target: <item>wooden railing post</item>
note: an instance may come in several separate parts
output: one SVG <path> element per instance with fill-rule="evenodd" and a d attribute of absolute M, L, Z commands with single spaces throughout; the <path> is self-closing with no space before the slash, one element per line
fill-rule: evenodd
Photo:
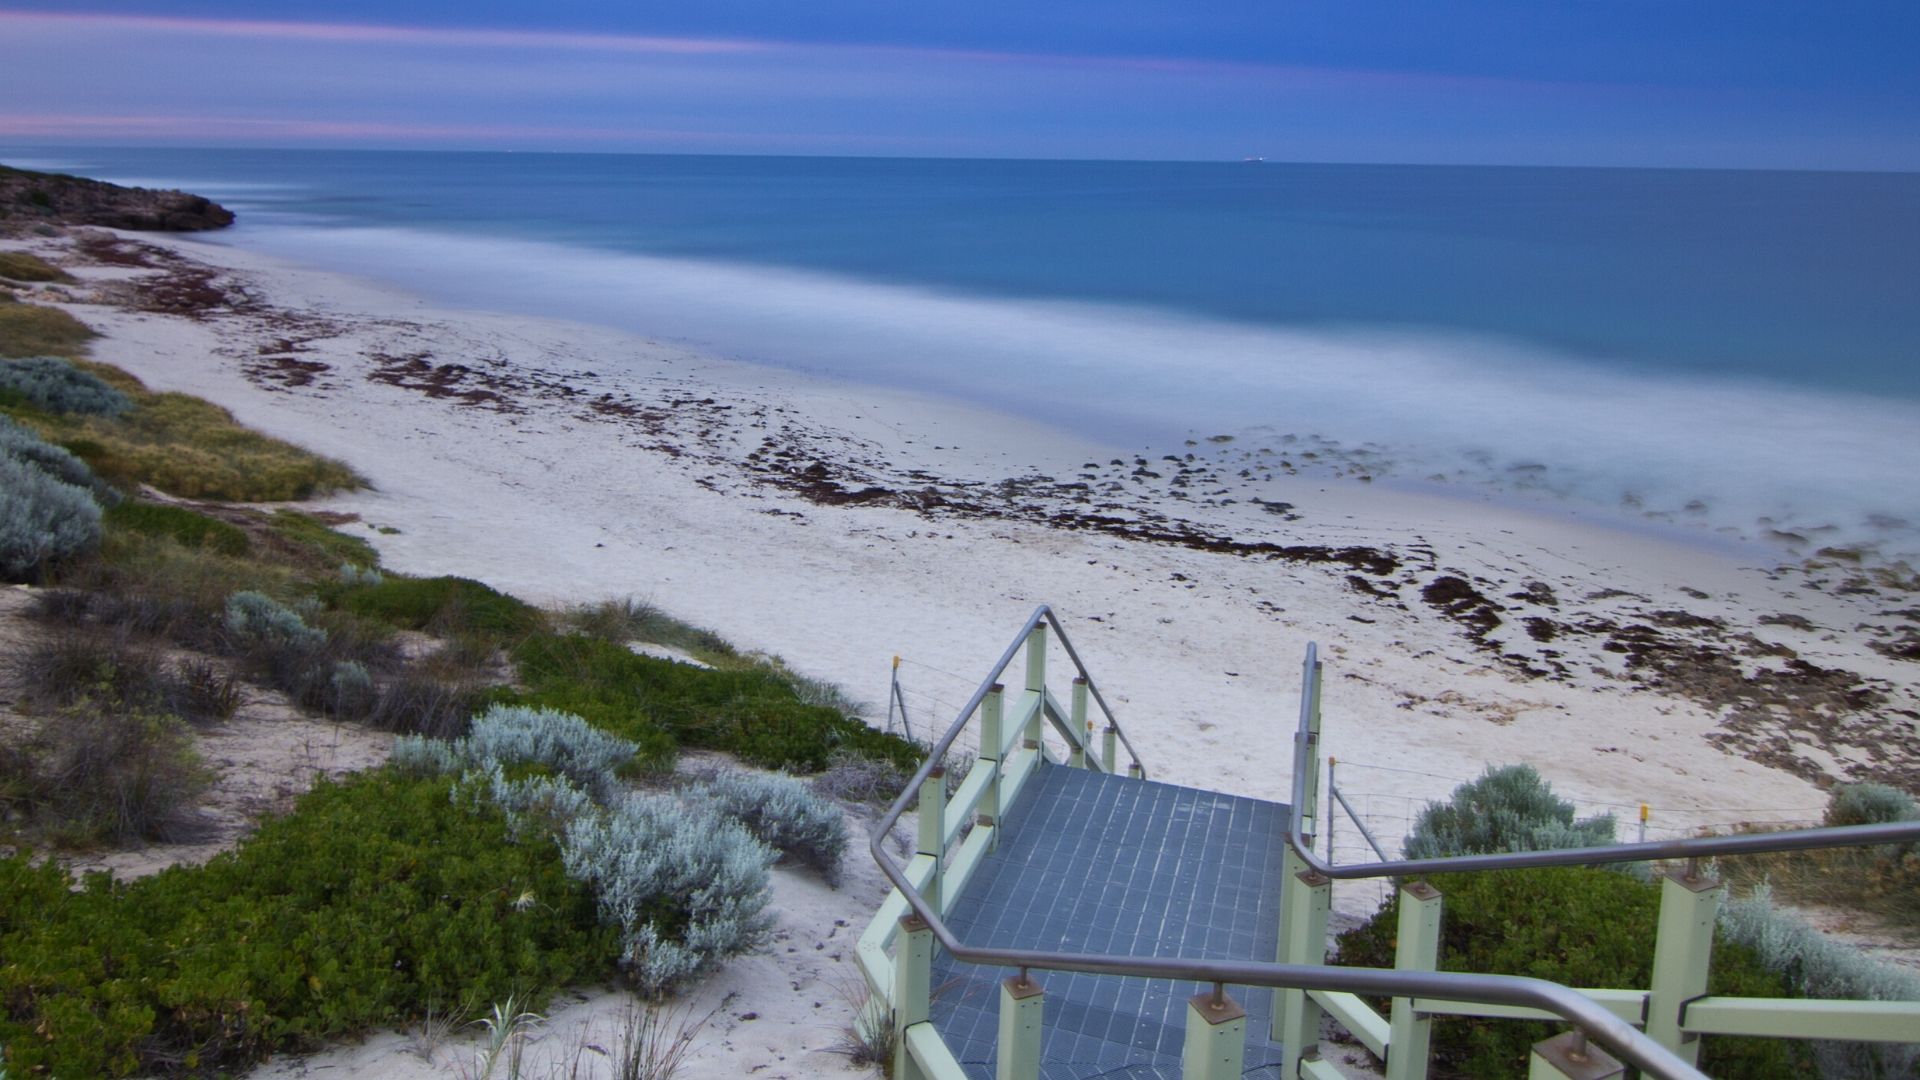
<path fill-rule="evenodd" d="M 1700 1046 L 1698 1036 L 1682 1032 L 1681 1018 L 1687 1002 L 1706 993 L 1714 929 L 1721 895 L 1719 883 L 1691 867 L 1683 874 L 1668 874 L 1663 880 L 1652 971 L 1652 986 L 1648 997 L 1646 1034 L 1690 1064 L 1697 1064 Z"/>
<path fill-rule="evenodd" d="M 1311 869 L 1289 846 L 1284 853 L 1280 918 L 1281 927 L 1278 963 L 1324 964 L 1326 928 L 1330 911 L 1331 880 Z M 1303 989 L 1276 988 L 1274 1013 L 1270 1031 L 1273 1041 L 1283 1044 L 1282 1076 L 1297 1076 L 1300 1057 L 1316 1048 L 1322 1010 Z"/>
<path fill-rule="evenodd" d="M 1246 1024 L 1246 1011 L 1216 984 L 1213 990 L 1195 995 L 1189 1000 L 1182 1060 L 1182 1080 L 1240 1080 L 1244 1067 Z"/>
<path fill-rule="evenodd" d="M 1625 1067 L 1603 1050 L 1590 1044 L 1583 1033 L 1576 1029 L 1534 1044 L 1529 1057 L 1528 1080 L 1615 1080 L 1625 1075 Z"/>
<path fill-rule="evenodd" d="M 1033 695 L 1036 702 L 1044 702 L 1046 687 L 1046 668 L 1047 640 L 1046 623 L 1036 624 L 1029 633 L 1025 647 L 1026 669 L 1026 690 Z M 1041 746 L 1041 740 L 1043 736 L 1044 708 L 1035 708 L 1024 730 L 1023 739 L 1037 749 Z"/>
<path fill-rule="evenodd" d="M 1004 771 L 1002 759 L 1005 745 L 1004 720 L 1004 686 L 995 682 L 981 703 L 980 753 L 974 767 L 991 769 L 991 773 L 976 810 L 979 823 L 995 827 L 989 842 L 989 853 L 997 848 L 1001 815 L 1001 787 Z"/>
<path fill-rule="evenodd" d="M 1069 724 L 1079 738 L 1079 744 L 1073 748 L 1069 761 L 1072 766 L 1092 769 L 1098 767 L 1085 750 L 1093 744 L 1093 732 L 1091 723 L 1088 718 L 1089 700 L 1088 680 L 1083 676 L 1076 676 L 1072 682 Z"/>
<path fill-rule="evenodd" d="M 1002 980 L 998 1018 L 998 1047 L 996 1080 L 1037 1080 L 1039 1073 L 1043 1018 L 1044 996 L 1041 986 L 1023 970 L 1020 975 Z"/>
<path fill-rule="evenodd" d="M 1395 961 L 1395 970 L 1437 971 L 1443 899 L 1440 893 L 1425 882 L 1412 882 L 1400 888 Z M 1427 1074 L 1430 1049 L 1431 1019 L 1414 1011 L 1411 998 L 1394 997 L 1391 1004 L 1386 1075 L 1389 1080 L 1424 1080 Z"/>
<path fill-rule="evenodd" d="M 930 1080 L 908 1049 L 908 1028 L 930 1021 L 931 972 L 934 937 L 928 923 L 909 913 L 901 919 L 896 945 L 893 1011 L 895 1028 L 895 1044 L 892 1077 L 896 1080 Z"/>
<path fill-rule="evenodd" d="M 922 893 L 935 911 L 945 912 L 946 906 L 944 883 L 945 864 L 946 772 L 944 766 L 935 766 L 921 786 L 918 808 L 916 854 L 930 856 L 933 860 L 932 869 Z"/>

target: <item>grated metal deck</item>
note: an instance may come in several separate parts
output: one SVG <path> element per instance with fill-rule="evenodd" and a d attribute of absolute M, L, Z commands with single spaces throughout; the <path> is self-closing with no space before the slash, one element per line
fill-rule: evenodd
<path fill-rule="evenodd" d="M 1216 959 L 1272 960 L 1277 948 L 1286 805 L 1056 765 L 1043 765 L 1007 812 L 999 851 L 987 858 L 946 920 L 958 937 L 969 944 L 1024 949 Z M 1188 997 L 1209 987 L 1193 983 L 1036 971 L 1045 991 L 1042 1076 L 1055 1080 L 1179 1077 Z M 1013 972 L 959 963 L 940 953 L 934 963 L 932 1021 L 971 1076 L 992 1078 L 996 1053 L 999 982 Z M 1271 991 L 1237 987 L 1230 992 L 1248 1011 L 1247 1077 L 1278 1076 L 1278 1047 L 1269 1042 Z"/>

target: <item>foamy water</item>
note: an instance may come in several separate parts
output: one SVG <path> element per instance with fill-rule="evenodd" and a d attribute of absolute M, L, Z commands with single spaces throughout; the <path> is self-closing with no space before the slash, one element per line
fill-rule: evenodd
<path fill-rule="evenodd" d="M 1484 485 L 1756 537 L 1797 532 L 1813 543 L 1870 545 L 1899 558 L 1919 552 L 1920 403 L 1734 379 L 1652 375 L 1633 368 L 1611 368 L 1488 338 L 1438 332 L 1288 331 L 1147 308 L 1058 301 L 1000 300 L 749 265 L 619 254 L 569 246 L 398 230 L 261 228 L 234 235 L 248 248 L 399 282 L 439 302 L 573 319 L 628 329 L 745 360 L 948 394 L 1123 445 L 1171 446 L 1191 435 L 1224 434 L 1278 448 L 1285 435 L 1319 438 L 1325 458 L 1359 451 L 1354 469 L 1385 478 Z"/>

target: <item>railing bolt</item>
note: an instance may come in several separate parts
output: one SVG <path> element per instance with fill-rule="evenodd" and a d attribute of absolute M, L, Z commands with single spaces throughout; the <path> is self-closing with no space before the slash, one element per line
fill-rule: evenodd
<path fill-rule="evenodd" d="M 1575 1062 L 1584 1062 L 1589 1060 L 1589 1051 L 1587 1034 L 1584 1029 L 1576 1027 L 1573 1029 L 1573 1037 L 1572 1044 L 1568 1052 L 1568 1057 Z"/>

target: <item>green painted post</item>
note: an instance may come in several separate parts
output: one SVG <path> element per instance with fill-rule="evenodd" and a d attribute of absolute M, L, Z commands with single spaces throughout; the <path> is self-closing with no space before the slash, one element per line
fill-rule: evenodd
<path fill-rule="evenodd" d="M 983 792 L 976 811 L 979 824 L 996 827 L 989 844 L 989 852 L 997 849 L 998 825 L 1001 815 L 1001 784 L 1004 773 L 1001 758 L 1005 741 L 1003 726 L 1004 718 L 1004 686 L 995 682 L 981 704 L 981 749 L 975 768 L 991 768 L 990 778 Z"/>
<path fill-rule="evenodd" d="M 1290 847 L 1284 852 L 1279 963 L 1324 964 L 1326 929 L 1331 903 L 1331 880 L 1311 870 Z M 1272 1039 L 1283 1044 L 1282 1076 L 1296 1076 L 1300 1057 L 1316 1048 L 1322 1010 L 1302 989 L 1276 988 L 1274 1015 L 1270 1031 Z"/>
<path fill-rule="evenodd" d="M 1591 1046 L 1582 1032 L 1575 1029 L 1534 1044 L 1529 1057 L 1528 1080 L 1616 1080 L 1626 1075 L 1625 1066 L 1600 1048 Z"/>
<path fill-rule="evenodd" d="M 1047 639 L 1046 624 L 1042 622 L 1030 631 L 1025 646 L 1026 670 L 1026 690 L 1043 701 L 1045 692 Z M 1027 724 L 1023 736 L 1024 740 L 1036 748 L 1040 747 L 1043 734 L 1044 709 L 1036 709 Z"/>
<path fill-rule="evenodd" d="M 933 870 L 922 893 L 936 911 L 945 912 L 946 900 L 944 890 L 946 783 L 944 766 L 935 766 L 922 784 L 918 806 L 918 832 L 916 853 L 933 857 Z"/>
<path fill-rule="evenodd" d="M 1102 755 L 1108 773 L 1117 773 L 1118 729 L 1110 723 L 1104 729 L 1102 737 Z"/>
<path fill-rule="evenodd" d="M 1424 882 L 1411 882 L 1400 888 L 1395 969 L 1405 971 L 1437 971 L 1443 899 L 1440 892 Z M 1431 1019 L 1425 1015 L 1416 1013 L 1409 998 L 1395 997 L 1391 1003 L 1386 1075 L 1388 1080 L 1425 1080 L 1429 1063 L 1431 1028 Z"/>
<path fill-rule="evenodd" d="M 930 1021 L 931 967 L 934 939 L 930 926 L 916 915 L 908 914 L 901 919 L 896 945 L 893 1011 L 895 1028 L 895 1045 L 892 1077 L 896 1080 L 931 1080 L 908 1050 L 906 1033 L 911 1026 Z"/>
<path fill-rule="evenodd" d="M 1224 992 L 1224 987 L 1216 983 L 1213 991 L 1195 995 L 1189 1000 L 1182 1060 L 1182 1080 L 1240 1080 L 1243 1074 L 1246 1031 L 1246 1011 Z"/>
<path fill-rule="evenodd" d="M 1080 744 L 1073 749 L 1070 760 L 1071 766 L 1092 769 L 1097 768 L 1096 762 L 1090 761 L 1085 749 L 1092 745 L 1092 726 L 1088 718 L 1088 680 L 1083 676 L 1076 676 L 1072 684 L 1069 723 L 1080 739 Z"/>
<path fill-rule="evenodd" d="M 1316 660 L 1312 670 L 1312 676 L 1306 691 L 1309 695 L 1307 745 L 1305 749 L 1309 757 L 1306 778 L 1303 806 L 1293 808 L 1293 812 L 1302 816 L 1302 833 L 1311 835 L 1318 834 L 1320 782 L 1321 690 L 1322 664 Z"/>
<path fill-rule="evenodd" d="M 1697 1064 L 1700 1045 L 1698 1037 L 1681 1031 L 1681 1015 L 1687 1001 L 1706 993 L 1714 927 L 1721 896 L 1719 883 L 1690 866 L 1685 874 L 1669 874 L 1663 878 L 1645 1033 L 1690 1064 Z"/>
<path fill-rule="evenodd" d="M 1043 988 L 1023 970 L 1020 975 L 1002 980 L 998 1018 L 998 1054 L 996 1080 L 1037 1080 L 1039 1073 L 1044 1000 Z"/>

